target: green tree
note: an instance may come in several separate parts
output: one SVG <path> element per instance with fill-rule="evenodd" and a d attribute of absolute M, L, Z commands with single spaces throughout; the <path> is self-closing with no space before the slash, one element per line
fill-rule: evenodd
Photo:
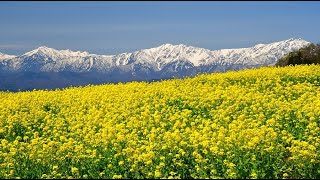
<path fill-rule="evenodd" d="M 283 57 L 278 60 L 278 62 L 274 65 L 279 66 L 296 65 L 303 64 L 319 64 L 320 62 L 320 45 L 311 43 L 311 44 L 307 46 L 296 51 L 294 51 Z"/>

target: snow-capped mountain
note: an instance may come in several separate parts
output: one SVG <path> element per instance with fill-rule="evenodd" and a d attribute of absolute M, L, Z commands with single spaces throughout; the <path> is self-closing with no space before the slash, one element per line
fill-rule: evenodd
<path fill-rule="evenodd" d="M 189 46 L 181 44 L 180 45 L 164 44 L 158 47 L 138 51 L 131 53 L 124 53 L 117 55 L 98 55 L 85 52 L 66 50 L 57 50 L 43 46 L 19 56 L 15 56 L 0 54 L 0 59 L 2 59 L 7 66 L 7 70 L 18 71 L 33 71 L 48 72 L 71 71 L 75 72 L 92 71 L 105 72 L 114 67 L 129 66 L 134 66 L 139 65 L 148 67 L 155 71 L 160 71 L 164 69 L 169 65 L 173 65 L 177 68 L 188 68 L 211 65 L 233 65 L 237 64 L 242 65 L 273 65 L 279 58 L 288 53 L 298 49 L 310 43 L 301 39 L 292 39 L 268 44 L 259 44 L 250 48 L 211 50 Z"/>
<path fill-rule="evenodd" d="M 190 75 L 194 75 L 200 72 L 217 72 L 221 71 L 256 67 L 275 64 L 281 57 L 288 53 L 302 48 L 310 43 L 302 39 L 292 39 L 266 44 L 258 44 L 253 47 L 248 48 L 230 49 L 212 50 L 179 44 L 181 45 L 164 44 L 158 47 L 138 51 L 130 53 L 124 53 L 116 55 L 100 55 L 77 51 L 65 50 L 58 50 L 43 46 L 19 56 L 7 55 L 0 53 L 0 74 L 25 73 L 45 73 L 51 76 L 51 73 L 65 74 L 72 73 L 77 73 L 72 76 L 83 76 L 84 73 L 88 75 L 78 80 L 81 81 L 88 76 L 94 74 L 94 78 L 99 79 L 98 82 L 112 82 L 136 80 L 143 80 L 158 79 Z M 66 74 L 62 77 L 69 79 Z"/>
<path fill-rule="evenodd" d="M 11 59 L 17 56 L 12 55 L 4 54 L 0 52 L 0 61 L 7 59 Z"/>

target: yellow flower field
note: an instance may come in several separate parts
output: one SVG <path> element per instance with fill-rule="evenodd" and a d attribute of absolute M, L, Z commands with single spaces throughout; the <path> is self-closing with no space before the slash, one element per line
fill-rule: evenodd
<path fill-rule="evenodd" d="M 282 68 L 270 67 L 234 72 L 198 75 L 194 78 L 177 79 L 151 83 L 141 82 L 110 84 L 72 88 L 52 91 L 40 90 L 29 92 L 0 92 L 0 178 L 320 178 L 320 66 L 315 65 L 291 66 Z"/>

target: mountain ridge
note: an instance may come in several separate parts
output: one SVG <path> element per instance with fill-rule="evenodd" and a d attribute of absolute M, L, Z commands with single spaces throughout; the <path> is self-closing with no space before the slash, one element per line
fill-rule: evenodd
<path fill-rule="evenodd" d="M 221 65 L 226 64 L 245 64 L 249 65 L 266 64 L 274 64 L 276 59 L 278 59 L 285 54 L 309 44 L 310 43 L 300 38 L 296 39 L 291 38 L 287 40 L 266 44 L 258 44 L 252 47 L 246 48 L 229 49 L 211 50 L 182 44 L 176 45 L 167 43 L 160 46 L 128 53 L 124 53 L 113 55 L 105 55 L 91 54 L 85 51 L 58 50 L 44 46 L 39 47 L 20 56 L 12 56 L 5 59 L 9 64 L 11 60 L 13 70 L 19 70 L 21 64 L 28 59 L 36 60 L 45 67 L 44 67 L 38 71 L 53 71 L 64 70 L 63 65 L 76 66 L 79 68 L 73 68 L 73 71 L 79 72 L 89 70 L 96 64 L 95 70 L 102 71 L 102 67 L 107 68 L 111 66 L 121 66 L 136 63 L 146 63 L 156 71 L 162 70 L 164 66 L 172 62 L 180 60 L 190 62 L 195 67 L 203 65 L 217 64 Z M 259 57 L 269 53 L 273 50 L 279 50 L 279 52 L 273 52 L 273 56 L 268 59 L 273 58 L 273 61 L 269 61 L 267 62 L 265 57 L 259 58 Z M 43 60 L 47 63 L 42 64 L 41 60 Z M 50 68 L 47 64 L 53 63 Z M 15 60 L 17 66 L 13 65 Z M 81 64 L 86 64 L 85 66 L 81 66 Z M 276 49 L 278 45 L 280 48 Z M 89 65 L 89 68 L 85 68 Z"/>
<path fill-rule="evenodd" d="M 18 88 L 19 84 L 11 81 L 22 81 L 21 78 L 31 83 L 47 76 L 47 81 L 43 80 L 43 85 L 48 86 L 44 83 L 55 84 L 64 79 L 69 84 L 73 85 L 73 81 L 77 81 L 76 85 L 86 85 L 81 83 L 82 81 L 88 83 L 124 82 L 131 81 L 147 81 L 151 79 L 165 79 L 175 77 L 193 76 L 199 73 L 223 72 L 229 70 L 238 70 L 248 68 L 259 67 L 269 65 L 273 65 L 282 57 L 287 54 L 311 43 L 299 38 L 297 39 L 291 38 L 290 39 L 267 44 L 258 44 L 252 47 L 245 48 L 212 50 L 180 44 L 176 45 L 167 43 L 156 47 L 132 52 L 113 55 L 105 55 L 91 54 L 85 51 L 58 50 L 44 46 L 42 46 L 18 56 L 3 55 L 2 60 L 0 54 L 0 72 L 2 78 L 7 84 L 1 86 L 14 86 Z M 20 79 L 11 79 L 15 74 L 19 74 Z M 51 77 L 50 73 L 55 74 Z"/>

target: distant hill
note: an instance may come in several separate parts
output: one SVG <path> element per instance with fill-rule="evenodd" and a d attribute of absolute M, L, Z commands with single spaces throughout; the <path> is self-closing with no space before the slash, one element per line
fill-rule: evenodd
<path fill-rule="evenodd" d="M 277 63 L 274 65 L 279 66 L 295 65 L 304 64 L 319 64 L 320 62 L 320 44 L 314 44 L 312 43 L 307 46 L 300 49 L 292 52 L 285 56 L 279 59 Z"/>

